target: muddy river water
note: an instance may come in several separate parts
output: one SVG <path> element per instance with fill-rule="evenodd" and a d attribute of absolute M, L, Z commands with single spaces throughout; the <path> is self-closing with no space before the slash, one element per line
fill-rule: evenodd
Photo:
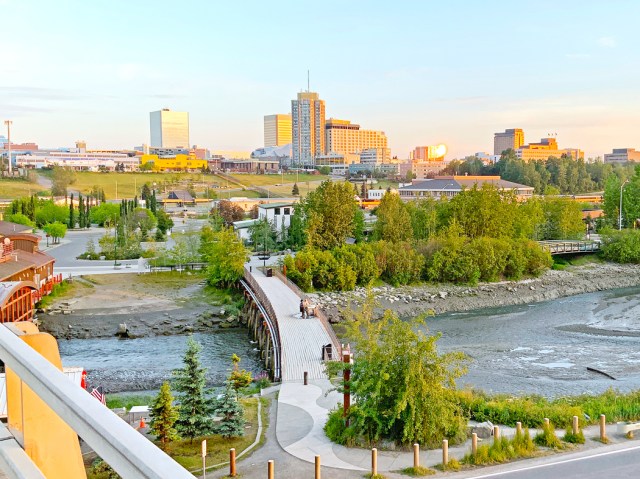
<path fill-rule="evenodd" d="M 537 304 L 446 314 L 427 320 L 430 332 L 442 332 L 439 344 L 440 351 L 462 350 L 471 358 L 468 374 L 459 381 L 460 386 L 469 385 L 490 392 L 555 396 L 600 392 L 612 387 L 625 391 L 640 388 L 640 287 L 579 295 Z M 109 392 L 155 389 L 162 381 L 171 378 L 171 370 L 180 367 L 187 336 L 157 336 L 130 340 L 111 338 L 60 340 L 60 347 L 64 365 L 84 366 L 95 383 L 105 386 Z M 242 366 L 255 372 L 262 369 L 245 329 L 193 335 L 203 344 L 202 362 L 209 370 L 208 377 L 211 384 L 221 384 L 229 371 L 231 354 L 236 353 L 243 358 Z M 599 370 L 615 378 L 610 378 L 586 368 Z"/>

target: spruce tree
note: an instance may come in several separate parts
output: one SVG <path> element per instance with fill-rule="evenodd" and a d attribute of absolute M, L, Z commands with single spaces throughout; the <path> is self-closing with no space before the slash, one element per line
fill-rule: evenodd
<path fill-rule="evenodd" d="M 299 196 L 299 188 L 297 184 L 298 183 L 294 183 L 294 185 L 292 189 L 292 196 Z"/>
<path fill-rule="evenodd" d="M 81 194 L 79 194 L 78 201 L 78 224 L 80 228 L 84 228 L 85 226 L 85 210 L 84 205 L 83 198 Z"/>
<path fill-rule="evenodd" d="M 172 396 L 169 383 L 165 381 L 161 387 L 159 392 L 151 406 L 150 416 L 151 416 L 150 426 L 151 430 L 161 444 L 161 448 L 165 451 L 167 443 L 178 438 L 178 434 L 174 426 L 178 417 L 177 408 L 173 406 L 173 396 Z"/>
<path fill-rule="evenodd" d="M 212 431 L 212 421 L 213 405 L 211 399 L 207 397 L 207 393 L 205 389 L 206 371 L 201 365 L 200 358 L 201 345 L 190 337 L 187 343 L 187 349 L 183 359 L 184 367 L 173 371 L 174 379 L 174 389 L 179 393 L 177 397 L 179 403 L 178 418 L 175 424 L 177 430 L 180 435 L 190 439 L 192 443 L 194 438 L 206 435 Z"/>
<path fill-rule="evenodd" d="M 245 421 L 243 408 L 239 403 L 230 381 L 227 381 L 227 386 L 223 395 L 217 402 L 215 409 L 217 415 L 223 418 L 215 424 L 214 433 L 222 436 L 227 439 L 234 437 L 240 437 L 244 435 L 244 431 Z"/>

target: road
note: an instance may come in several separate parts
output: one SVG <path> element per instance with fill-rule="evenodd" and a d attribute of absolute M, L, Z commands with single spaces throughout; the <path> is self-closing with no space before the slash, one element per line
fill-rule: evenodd
<path fill-rule="evenodd" d="M 573 454 L 566 454 L 484 469 L 482 472 L 476 471 L 450 475 L 451 478 L 482 479 L 538 479 L 542 477 L 551 478 L 573 479 L 634 478 L 640 477 L 640 445 L 632 443 L 624 443 L 613 446 L 585 451 Z"/>

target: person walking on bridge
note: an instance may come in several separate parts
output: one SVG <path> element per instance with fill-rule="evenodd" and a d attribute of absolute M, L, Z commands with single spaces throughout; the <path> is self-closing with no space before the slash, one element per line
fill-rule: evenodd
<path fill-rule="evenodd" d="M 305 303 L 303 299 L 302 300 L 301 298 L 299 307 L 301 315 L 301 318 L 305 318 L 307 313 Z"/>

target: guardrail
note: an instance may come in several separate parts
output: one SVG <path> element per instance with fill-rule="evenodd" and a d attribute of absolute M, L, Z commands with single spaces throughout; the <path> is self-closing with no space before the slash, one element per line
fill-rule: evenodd
<path fill-rule="evenodd" d="M 0 359 L 65 422 L 101 457 L 124 479 L 194 479 L 191 474 L 142 435 L 104 406 L 86 391 L 70 381 L 63 373 L 9 329 L 10 325 L 0 325 Z"/>
<path fill-rule="evenodd" d="M 329 336 L 331 340 L 333 347 L 337 354 L 335 358 L 341 358 L 342 354 L 342 349 L 341 344 L 330 322 L 322 310 L 317 306 L 314 311 L 315 316 L 319 319 L 323 327 Z M 292 281 L 279 271 L 278 267 L 274 267 L 273 272 L 277 278 L 287 285 L 290 289 L 302 299 L 306 299 L 307 295 Z"/>
<path fill-rule="evenodd" d="M 600 250 L 600 243 L 595 241 L 539 241 L 538 243 L 542 249 L 551 253 L 552 254 L 581 253 L 585 253 L 596 252 Z"/>
<path fill-rule="evenodd" d="M 270 301 L 266 296 L 245 265 L 242 283 L 245 288 L 252 296 L 257 305 L 261 308 L 272 339 L 273 340 L 275 365 L 274 370 L 274 379 L 277 381 L 281 380 L 281 360 L 282 354 L 281 341 L 279 327 L 276 314 Z"/>

